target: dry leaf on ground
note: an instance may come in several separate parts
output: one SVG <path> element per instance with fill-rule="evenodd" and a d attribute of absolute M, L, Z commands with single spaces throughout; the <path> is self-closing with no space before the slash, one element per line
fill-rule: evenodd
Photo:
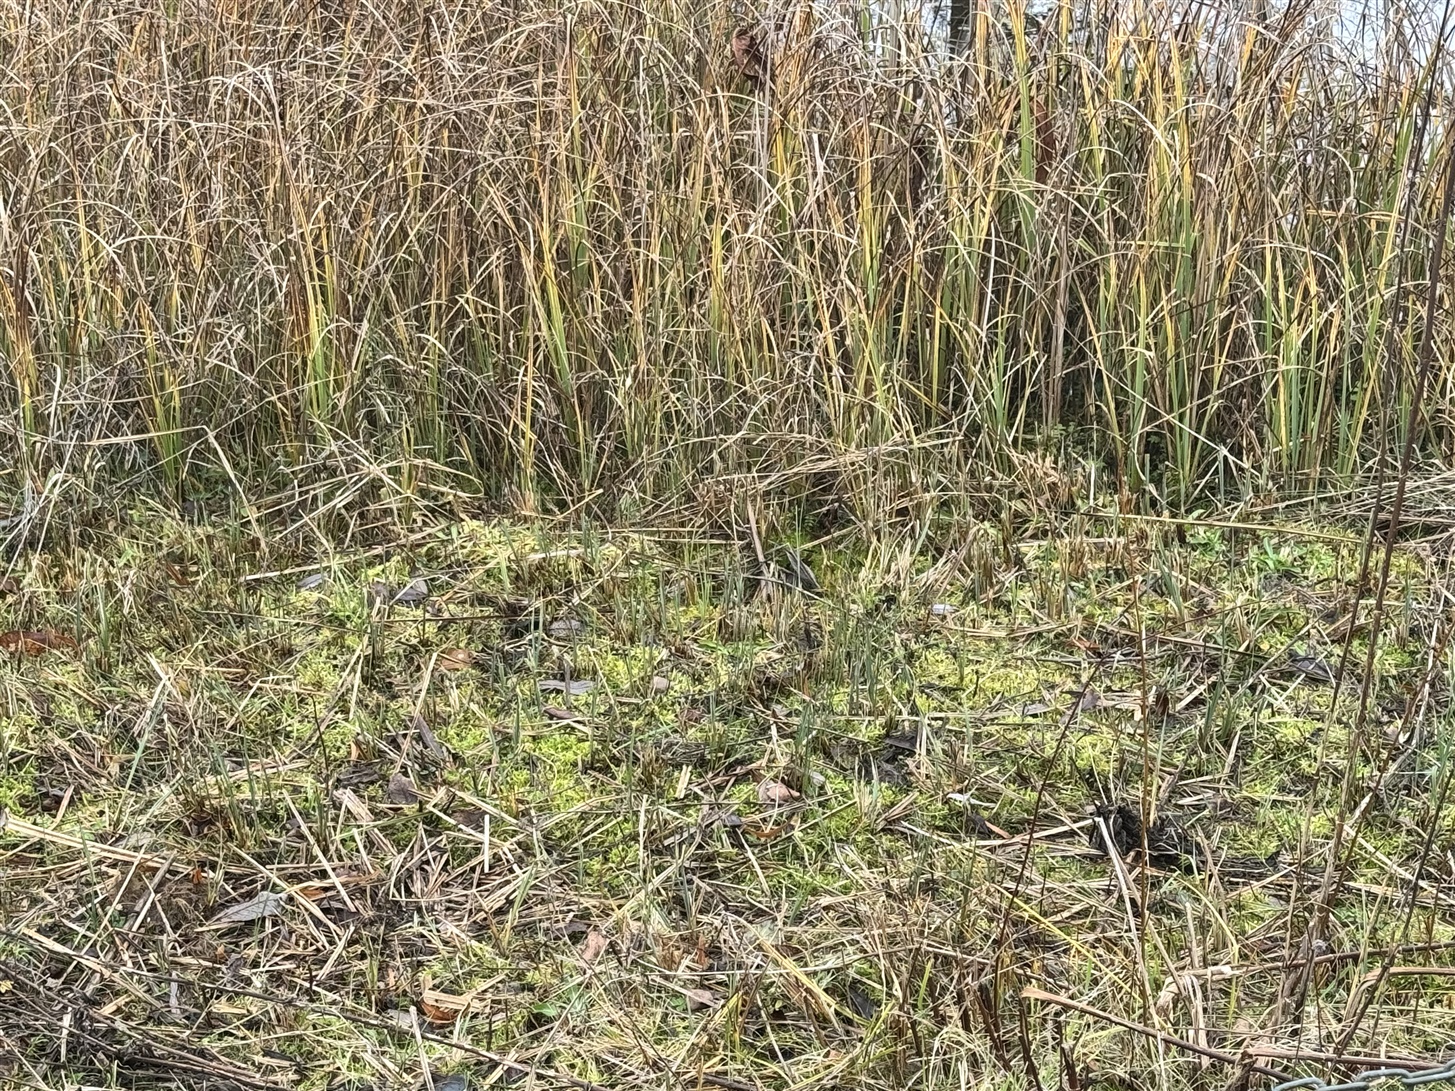
<path fill-rule="evenodd" d="M 418 1003 L 419 1010 L 429 1021 L 439 1024 L 453 1023 L 461 1013 L 481 1015 L 488 1013 L 491 1007 L 489 997 L 481 997 L 473 993 L 465 995 L 450 993 L 425 987 L 421 992 Z"/>
<path fill-rule="evenodd" d="M 426 720 L 421 714 L 416 713 L 411 720 L 411 725 L 426 749 L 438 759 L 445 760 L 449 759 L 449 751 L 441 744 Z"/>
<path fill-rule="evenodd" d="M 264 891 L 253 898 L 225 909 L 218 913 L 210 923 L 215 924 L 239 924 L 279 915 L 286 903 L 286 895 L 276 892 Z"/>
<path fill-rule="evenodd" d="M 800 793 L 779 781 L 771 779 L 764 779 L 758 783 L 757 793 L 760 803 L 767 805 L 779 805 L 789 803 L 800 798 Z"/>
<path fill-rule="evenodd" d="M 421 795 L 409 779 L 401 774 L 395 773 L 390 779 L 386 791 L 386 796 L 390 802 L 402 804 L 417 802 Z"/>
<path fill-rule="evenodd" d="M 703 988 L 683 989 L 689 1010 L 714 1009 L 721 1005 L 721 1001 L 710 990 Z"/>
<path fill-rule="evenodd" d="M 605 934 L 593 927 L 591 928 L 581 946 L 580 953 L 584 961 L 588 963 L 594 962 L 608 946 L 609 941 Z"/>
<path fill-rule="evenodd" d="M 455 648 L 440 652 L 437 662 L 439 669 L 447 671 L 456 671 L 465 669 L 473 664 L 474 653 L 468 648 Z"/>
<path fill-rule="evenodd" d="M 61 649 L 74 649 L 78 646 L 75 639 L 66 634 L 47 630 L 13 630 L 0 634 L 0 650 L 18 655 L 39 655 L 49 651 Z"/>

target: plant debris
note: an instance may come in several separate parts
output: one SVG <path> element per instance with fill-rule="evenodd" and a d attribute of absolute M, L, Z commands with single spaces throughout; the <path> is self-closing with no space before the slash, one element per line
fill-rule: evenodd
<path fill-rule="evenodd" d="M 78 647 L 77 640 L 66 634 L 45 630 L 12 630 L 0 634 L 0 649 L 13 655 L 26 655 L 35 656 L 62 649 L 74 650 Z"/>
<path fill-rule="evenodd" d="M 145 1075 L 140 1044 L 200 1055 L 179 1028 L 194 1027 L 229 1073 L 270 1087 L 302 1070 L 341 1085 L 420 1067 L 475 1058 L 599 1083 L 671 1079 L 659 1057 L 688 1057 L 712 1034 L 703 1085 L 749 1088 L 791 1056 L 796 1079 L 895 1085 L 918 1032 L 946 1044 L 956 1063 L 1016 1066 L 1022 1017 L 1003 972 L 1060 996 L 1096 994 L 1098 1010 L 1140 1021 L 1144 970 L 1163 1031 L 1186 1040 L 1246 1016 L 1283 1049 L 1300 1040 L 1268 1017 L 1294 978 L 1303 933 L 1351 761 L 1366 814 L 1346 852 L 1342 894 L 1310 998 L 1289 1013 L 1348 1002 L 1394 946 L 1413 943 L 1391 966 L 1450 971 L 1455 938 L 1437 891 L 1448 869 L 1426 840 L 1448 826 L 1425 779 L 1451 705 L 1429 670 L 1432 611 L 1411 611 L 1373 660 L 1371 708 L 1411 726 L 1399 747 L 1351 746 L 1360 695 L 1291 677 L 1286 648 L 1330 646 L 1291 560 L 1280 584 L 1264 590 L 1260 543 L 1193 547 L 1159 539 L 1179 584 L 1129 585 L 1119 565 L 1148 572 L 1152 546 L 1129 559 L 1051 540 L 977 590 L 942 585 L 962 603 L 951 625 L 925 613 L 936 586 L 889 599 L 839 555 L 831 593 L 754 595 L 754 565 L 733 542 L 703 554 L 572 556 L 521 573 L 509 567 L 540 535 L 453 525 L 382 565 L 329 554 L 330 580 L 301 601 L 292 580 L 217 581 L 189 526 L 156 556 L 186 557 L 196 578 L 187 595 L 138 596 L 121 626 L 82 595 L 55 605 L 39 567 L 33 609 L 97 637 L 85 656 L 0 660 L 8 689 L 0 896 L 28 930 L 10 941 L 30 980 L 86 989 L 84 1007 L 128 1031 L 72 1028 L 112 1042 Z M 1349 1048 L 1394 1057 L 1455 1028 L 1414 977 L 1394 976 Z M 565 596 L 600 620 L 565 647 L 534 636 L 510 647 L 501 600 L 518 585 L 532 618 Z M 1182 1089 L 1179 1062 L 1114 1025 L 1077 1037 L 1078 1078 L 1129 1056 Z M 450 573 L 450 610 L 429 615 L 359 607 L 372 582 L 406 586 L 413 570 Z M 58 1072 L 59 1037 L 12 1004 L 0 1006 L 0 1032 L 34 1037 L 38 1071 Z M 1037 1002 L 1023 1012 L 1032 1055 L 1057 1058 L 1056 1026 Z M 1407 568 L 1410 601 L 1444 601 L 1426 569 Z M 554 584 L 565 565 L 618 577 L 564 590 Z M 174 587 L 158 559 L 142 560 L 136 587 Z M 1287 554 L 1312 571 L 1338 570 L 1331 549 Z"/>
<path fill-rule="evenodd" d="M 286 895 L 276 892 L 264 891 L 252 898 L 224 909 L 213 917 L 210 923 L 217 925 L 224 925 L 246 923 L 280 915 L 287 903 Z"/>
<path fill-rule="evenodd" d="M 581 679 L 564 680 L 560 679 L 548 679 L 539 681 L 538 688 L 543 692 L 560 692 L 572 696 L 582 696 L 596 688 L 597 683 L 591 680 Z"/>

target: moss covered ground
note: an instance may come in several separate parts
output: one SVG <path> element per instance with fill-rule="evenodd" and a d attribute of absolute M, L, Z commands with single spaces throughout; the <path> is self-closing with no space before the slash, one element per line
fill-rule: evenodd
<path fill-rule="evenodd" d="M 1455 1050 L 1455 825 L 1448 803 L 1451 598 L 1441 551 L 1412 545 L 1397 549 L 1372 655 L 1372 591 L 1360 588 L 1361 536 L 1347 528 L 1078 519 L 1039 541 L 972 524 L 898 552 L 857 549 L 834 537 L 803 545 L 821 589 L 809 593 L 765 576 L 746 538 L 465 521 L 426 525 L 363 550 L 261 557 L 244 527 L 192 521 L 148 507 L 83 540 L 25 553 L 0 585 L 0 807 L 0 1003 L 6 1003 L 4 1078 L 19 1086 L 466 1087 L 499 1085 L 687 1087 L 1156 1087 L 1343 1072 L 1320 1053 L 1436 1059 Z"/>

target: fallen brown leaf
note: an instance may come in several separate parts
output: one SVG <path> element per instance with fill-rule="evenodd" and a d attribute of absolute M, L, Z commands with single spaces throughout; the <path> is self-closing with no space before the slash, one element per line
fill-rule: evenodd
<path fill-rule="evenodd" d="M 429 1022 L 440 1024 L 453 1024 L 460 1010 L 434 1004 L 425 1000 L 420 1000 L 419 1007 L 421 1012 Z"/>
<path fill-rule="evenodd" d="M 473 993 L 464 995 L 449 993 L 426 987 L 421 992 L 418 1003 L 421 1013 L 433 1023 L 453 1023 L 460 1013 L 477 1014 L 485 1014 L 489 1012 L 490 1004 L 488 997 L 480 997 Z"/>
<path fill-rule="evenodd" d="M 13 630 L 0 634 L 0 649 L 15 655 L 39 655 L 49 651 L 64 648 L 74 650 L 78 646 L 75 639 L 66 634 L 45 630 Z"/>
<path fill-rule="evenodd" d="M 439 654 L 437 662 L 440 669 L 448 671 L 456 671 L 465 669 L 472 665 L 474 654 L 469 648 L 456 648 L 443 651 Z"/>
<path fill-rule="evenodd" d="M 688 1010 L 709 1009 L 714 1009 L 719 1006 L 721 1002 L 710 990 L 703 988 L 684 989 Z"/>
<path fill-rule="evenodd" d="M 415 802 L 420 798 L 419 793 L 409 778 L 397 773 L 390 777 L 386 791 L 386 795 L 390 802 L 404 804 Z"/>
<path fill-rule="evenodd" d="M 800 798 L 800 793 L 779 781 L 771 779 L 764 779 L 758 783 L 757 793 L 760 803 L 778 805 L 789 803 Z"/>
<path fill-rule="evenodd" d="M 588 963 L 592 963 L 599 957 L 609 944 L 608 938 L 594 926 L 588 933 L 581 946 L 580 953 L 583 960 Z"/>

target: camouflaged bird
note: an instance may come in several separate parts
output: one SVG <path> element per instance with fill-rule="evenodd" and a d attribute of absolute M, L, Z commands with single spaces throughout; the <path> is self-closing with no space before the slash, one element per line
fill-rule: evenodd
<path fill-rule="evenodd" d="M 735 29 L 730 43 L 732 63 L 739 76 L 755 90 L 759 89 L 765 84 L 767 77 L 767 56 L 759 36 L 753 29 L 745 25 Z"/>

